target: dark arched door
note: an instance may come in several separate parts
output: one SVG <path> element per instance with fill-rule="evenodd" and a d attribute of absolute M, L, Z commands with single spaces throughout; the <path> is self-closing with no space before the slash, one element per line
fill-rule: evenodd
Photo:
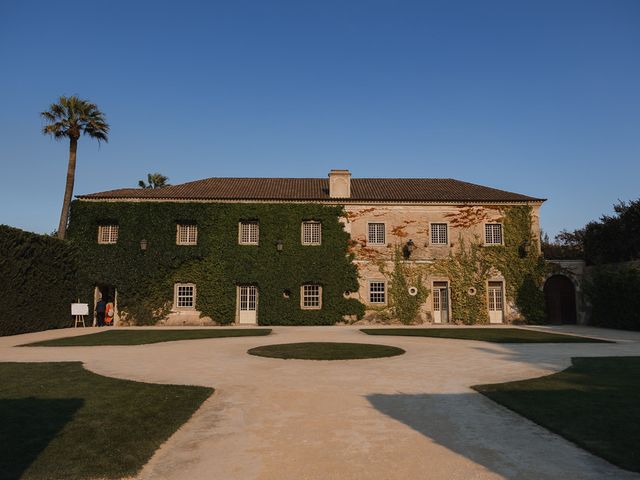
<path fill-rule="evenodd" d="M 544 288 L 547 316 L 550 323 L 576 324 L 576 310 L 575 289 L 571 280 L 567 277 L 563 275 L 552 275 L 545 283 Z"/>

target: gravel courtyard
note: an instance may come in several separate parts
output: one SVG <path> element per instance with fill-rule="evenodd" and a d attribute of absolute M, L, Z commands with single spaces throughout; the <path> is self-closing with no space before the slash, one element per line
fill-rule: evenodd
<path fill-rule="evenodd" d="M 572 356 L 607 356 L 640 355 L 640 334 L 582 327 L 546 327 L 547 331 L 572 332 L 620 341 L 615 344 L 495 344 L 473 341 L 413 337 L 367 336 L 354 327 L 275 327 L 271 336 L 193 340 L 133 346 L 68 347 L 13 347 L 29 342 L 99 331 L 95 328 L 60 330 L 0 338 L 0 361 L 83 361 L 86 368 L 101 375 L 150 382 L 213 386 L 217 391 L 189 421 L 161 447 L 137 478 L 144 479 L 440 479 L 632 479 L 640 476 L 625 472 L 498 405 L 469 388 L 473 384 L 495 383 L 545 375 L 568 367 Z M 247 348 L 270 344 L 314 341 L 373 343 L 402 347 L 407 354 L 389 358 L 339 361 L 282 360 L 246 355 Z"/>

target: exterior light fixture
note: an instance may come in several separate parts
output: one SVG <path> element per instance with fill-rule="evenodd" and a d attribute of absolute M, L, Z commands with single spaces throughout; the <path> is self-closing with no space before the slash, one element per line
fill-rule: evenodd
<path fill-rule="evenodd" d="M 146 251 L 148 246 L 148 242 L 146 239 L 142 239 L 141 241 L 140 239 L 140 249 L 143 253 L 144 252 Z"/>
<path fill-rule="evenodd" d="M 276 244 L 276 248 L 278 252 L 281 252 L 283 249 L 283 244 L 282 240 L 277 240 L 275 244 Z"/>
<path fill-rule="evenodd" d="M 402 251 L 405 258 L 409 258 L 412 253 L 415 250 L 416 246 L 415 244 L 410 238 L 403 247 Z"/>
<path fill-rule="evenodd" d="M 415 246 L 414 242 L 410 239 L 406 244 L 407 248 L 410 254 L 411 253 L 412 253 L 416 247 Z"/>

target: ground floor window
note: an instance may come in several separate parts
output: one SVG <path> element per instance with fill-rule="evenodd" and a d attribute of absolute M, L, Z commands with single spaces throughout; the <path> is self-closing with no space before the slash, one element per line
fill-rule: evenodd
<path fill-rule="evenodd" d="M 176 284 L 174 293 L 175 295 L 174 304 L 176 308 L 195 308 L 195 293 L 196 293 L 194 284 Z"/>
<path fill-rule="evenodd" d="M 382 304 L 386 303 L 386 285 L 384 281 L 369 281 L 369 302 L 375 304 Z"/>
<path fill-rule="evenodd" d="M 304 309 L 320 309 L 321 305 L 322 287 L 319 285 L 310 284 L 306 284 L 302 286 L 301 299 L 301 307 Z"/>

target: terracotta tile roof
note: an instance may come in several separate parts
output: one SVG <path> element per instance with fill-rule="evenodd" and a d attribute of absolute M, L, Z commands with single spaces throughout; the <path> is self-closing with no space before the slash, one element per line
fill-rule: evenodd
<path fill-rule="evenodd" d="M 329 178 L 209 178 L 157 189 L 127 188 L 77 196 L 81 199 L 123 199 L 188 200 L 301 201 L 337 201 L 343 203 L 364 202 L 368 201 L 377 202 L 453 202 L 457 201 L 496 202 L 540 202 L 545 200 L 524 195 L 452 179 L 414 178 L 351 178 L 351 197 L 343 199 L 330 199 L 329 194 Z"/>

